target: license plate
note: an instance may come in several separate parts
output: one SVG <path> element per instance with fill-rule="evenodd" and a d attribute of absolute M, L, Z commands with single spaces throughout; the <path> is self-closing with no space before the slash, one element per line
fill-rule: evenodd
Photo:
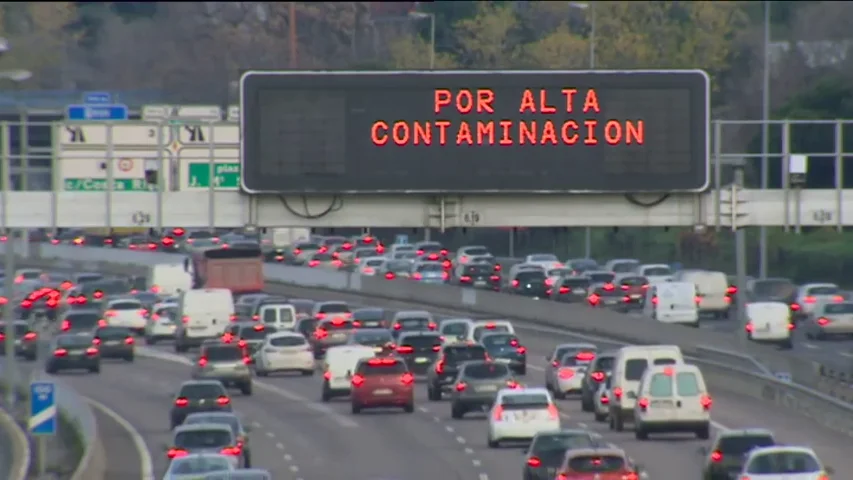
<path fill-rule="evenodd" d="M 120 344 L 121 342 L 116 340 L 113 340 L 105 342 L 105 345 L 112 346 L 116 346 Z"/>
<path fill-rule="evenodd" d="M 21 345 L 21 341 L 20 339 L 16 339 L 15 341 L 15 345 Z"/>
<path fill-rule="evenodd" d="M 346 381 L 349 379 L 346 377 L 334 377 L 334 380 L 337 382 L 341 382 Z"/>
<path fill-rule="evenodd" d="M 478 280 L 474 282 L 475 287 L 476 286 L 484 286 L 488 283 L 486 281 L 482 280 Z"/>
<path fill-rule="evenodd" d="M 769 324 L 765 324 L 765 325 L 757 330 L 760 332 L 768 332 L 772 329 L 771 328 Z"/>
<path fill-rule="evenodd" d="M 662 408 L 672 408 L 673 406 L 672 402 L 671 401 L 659 400 L 653 400 L 651 403 L 652 406 Z"/>
<path fill-rule="evenodd" d="M 374 350 L 375 353 L 381 353 L 383 350 L 383 348 L 381 347 L 375 347 Z"/>
<path fill-rule="evenodd" d="M 476 387 L 475 390 L 479 392 L 492 392 L 497 390 L 497 387 L 493 385 L 483 385 L 485 386 Z"/>
<path fill-rule="evenodd" d="M 586 289 L 580 288 L 578 289 L 574 289 L 573 292 L 576 295 L 586 295 L 587 292 Z"/>
<path fill-rule="evenodd" d="M 641 295 L 639 294 L 631 294 L 630 297 L 632 299 L 640 299 L 641 297 Z"/>
<path fill-rule="evenodd" d="M 507 364 L 511 363 L 511 360 L 506 358 L 497 358 L 493 360 L 497 363 Z"/>
<path fill-rule="evenodd" d="M 415 363 L 420 364 L 426 363 L 430 360 L 427 358 L 423 357 L 419 357 L 415 359 Z"/>
<path fill-rule="evenodd" d="M 190 329 L 193 330 L 197 331 L 199 330 L 203 330 L 207 327 L 203 326 L 191 326 Z"/>
<path fill-rule="evenodd" d="M 331 338 L 337 340 L 338 340 L 342 339 L 346 337 L 346 334 L 344 333 L 336 333 L 332 335 L 331 334 Z"/>
<path fill-rule="evenodd" d="M 605 298 L 604 303 L 608 305 L 613 305 L 618 303 L 618 299 L 606 299 Z"/>
<path fill-rule="evenodd" d="M 372 392 L 376 395 L 388 395 L 392 394 L 392 390 L 390 389 L 377 389 Z"/>

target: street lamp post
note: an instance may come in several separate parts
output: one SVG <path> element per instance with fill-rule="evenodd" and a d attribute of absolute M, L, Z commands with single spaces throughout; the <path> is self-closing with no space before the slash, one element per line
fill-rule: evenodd
<path fill-rule="evenodd" d="M 590 30 L 589 39 L 589 66 L 590 70 L 594 70 L 596 67 L 596 22 L 595 9 L 591 3 L 579 2 L 569 2 L 569 7 L 589 11 Z M 591 250 L 592 244 L 592 234 L 591 227 L 585 227 L 585 258 L 591 258 L 592 254 Z"/>
<path fill-rule="evenodd" d="M 769 130 L 770 80 L 770 17 L 771 1 L 764 0 L 764 23 L 763 56 L 762 101 L 762 123 L 761 127 L 762 137 L 761 175 L 761 189 L 769 189 L 769 161 L 768 157 L 769 145 Z M 767 228 L 761 225 L 759 243 L 759 278 L 767 278 L 768 248 Z"/>
<path fill-rule="evenodd" d="M 430 23 L 430 46 L 429 69 L 434 71 L 435 67 L 436 47 L 435 34 L 436 36 L 436 18 L 434 13 L 413 11 L 409 13 L 409 17 L 418 20 L 429 19 Z M 431 229 L 426 226 L 424 233 L 424 241 L 430 241 L 431 237 Z"/>

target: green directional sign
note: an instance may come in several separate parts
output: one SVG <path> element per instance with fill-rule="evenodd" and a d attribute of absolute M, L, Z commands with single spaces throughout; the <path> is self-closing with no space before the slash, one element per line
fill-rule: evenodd
<path fill-rule="evenodd" d="M 213 174 L 213 184 L 214 188 L 226 190 L 238 190 L 240 183 L 240 166 L 238 162 L 232 163 L 218 163 L 214 164 Z M 210 166 L 208 162 L 190 162 L 188 165 L 188 184 L 189 188 L 210 188 L 211 183 Z"/>
<path fill-rule="evenodd" d="M 107 180 L 102 178 L 64 178 L 64 191 L 91 192 L 103 192 L 107 191 Z M 151 185 L 146 182 L 144 178 L 130 179 L 113 179 L 113 191 L 117 192 L 128 191 L 133 191 L 137 192 L 144 191 L 151 191 L 156 189 L 156 185 Z"/>

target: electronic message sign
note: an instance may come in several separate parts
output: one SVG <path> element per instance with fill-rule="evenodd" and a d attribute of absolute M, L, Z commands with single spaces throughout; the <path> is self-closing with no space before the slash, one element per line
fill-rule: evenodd
<path fill-rule="evenodd" d="M 701 191 L 708 187 L 708 171 L 709 77 L 701 70 L 665 71 L 410 71 L 378 72 L 249 71 L 241 78 L 242 188 L 251 193 L 532 193 Z"/>

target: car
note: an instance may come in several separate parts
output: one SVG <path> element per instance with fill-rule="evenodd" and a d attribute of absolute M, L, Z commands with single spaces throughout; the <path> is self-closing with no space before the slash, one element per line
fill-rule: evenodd
<path fill-rule="evenodd" d="M 464 246 L 457 249 L 454 260 L 454 264 L 459 265 L 464 265 L 469 264 L 472 257 L 491 256 L 489 249 L 485 246 L 481 245 L 470 245 L 468 246 Z"/>
<path fill-rule="evenodd" d="M 437 332 L 425 331 L 413 332 L 401 333 L 398 339 L 395 351 L 397 355 L 405 361 L 410 371 L 416 375 L 424 375 L 437 358 L 441 349 L 442 343 L 442 338 Z"/>
<path fill-rule="evenodd" d="M 606 262 L 602 269 L 615 274 L 626 273 L 633 273 L 641 264 L 640 260 L 628 258 L 615 258 L 617 259 L 612 259 Z"/>
<path fill-rule="evenodd" d="M 143 308 L 150 312 L 151 308 L 162 300 L 161 294 L 149 291 L 135 291 L 131 290 L 131 297 L 136 299 L 142 304 Z M 177 267 L 182 268 L 182 265 Z"/>
<path fill-rule="evenodd" d="M 200 353 L 193 365 L 191 371 L 191 378 L 198 380 L 217 380 L 225 387 L 233 386 L 239 389 L 243 395 L 252 395 L 252 374 L 249 365 L 251 361 L 242 347 L 234 344 L 203 343 L 200 349 Z"/>
<path fill-rule="evenodd" d="M 729 480 L 742 471 L 747 454 L 753 449 L 772 446 L 777 444 L 773 434 L 770 430 L 762 429 L 740 429 L 719 431 L 710 447 L 701 447 L 698 452 L 705 457 L 703 467 L 702 480 Z"/>
<path fill-rule="evenodd" d="M 563 267 L 563 265 L 559 260 L 556 255 L 548 253 L 540 253 L 528 255 L 521 261 L 525 264 L 540 266 L 542 270 L 546 271 L 551 269 Z"/>
<path fill-rule="evenodd" d="M 266 293 L 248 293 L 250 294 L 245 294 L 236 299 L 234 303 L 234 311 L 238 320 L 246 321 L 257 320 L 257 318 L 252 318 L 255 311 L 255 307 L 258 302 L 270 297 L 270 295 Z"/>
<path fill-rule="evenodd" d="M 518 336 L 514 334 L 502 332 L 497 332 L 493 333 L 486 333 L 480 339 L 480 343 L 485 347 L 490 358 L 497 363 L 503 363 L 509 366 L 510 370 L 519 375 L 525 375 L 527 370 L 527 349 L 522 344 Z"/>
<path fill-rule="evenodd" d="M 334 397 L 351 395 L 352 385 L 351 381 L 353 373 L 361 360 L 375 358 L 375 353 L 372 347 L 367 347 L 360 345 L 343 345 L 329 348 L 323 363 L 323 379 L 321 397 L 322 402 L 328 402 Z"/>
<path fill-rule="evenodd" d="M 482 336 L 487 333 L 515 333 L 514 325 L 508 320 L 476 320 L 473 324 L 469 332 L 467 340 L 473 342 L 479 342 Z"/>
<path fill-rule="evenodd" d="M 223 384 L 216 380 L 190 380 L 182 383 L 173 400 L 169 415 L 170 419 L 170 430 L 181 424 L 189 414 L 197 412 L 223 411 L 232 412 L 231 400 Z"/>
<path fill-rule="evenodd" d="M 394 353 L 396 345 L 392 334 L 388 329 L 380 328 L 358 328 L 349 336 L 347 344 L 354 345 L 363 345 L 373 348 L 377 355 L 382 355 Z"/>
<path fill-rule="evenodd" d="M 793 331 L 795 327 L 788 303 L 775 301 L 757 301 L 746 304 L 745 313 L 747 321 L 744 327 L 747 338 L 753 342 L 759 343 L 774 344 L 783 349 L 793 349 Z M 806 332 L 806 337 L 812 339 L 815 327 L 820 328 L 820 324 L 829 325 L 829 318 L 819 317 L 818 321 L 813 323 L 810 321 L 804 325 Z M 827 304 L 817 307 L 829 309 L 844 304 Z M 853 312 L 853 304 L 847 304 L 850 312 Z M 852 321 L 853 316 L 848 315 Z"/>
<path fill-rule="evenodd" d="M 287 331 L 274 333 L 267 336 L 255 359 L 255 371 L 258 376 L 267 376 L 272 373 L 281 372 L 298 371 L 304 376 L 310 376 L 314 374 L 315 368 L 315 363 L 313 351 L 306 338 L 300 333 Z"/>
<path fill-rule="evenodd" d="M 313 317 L 319 320 L 325 320 L 337 318 L 350 319 L 352 316 L 350 308 L 346 302 L 338 301 L 322 301 L 314 303 L 312 314 Z"/>
<path fill-rule="evenodd" d="M 235 469 L 242 467 L 244 460 L 242 447 L 229 425 L 221 423 L 196 423 L 180 425 L 174 428 L 172 432 L 172 440 L 166 448 L 166 457 L 171 460 L 197 453 L 216 454 L 226 457 Z"/>
<path fill-rule="evenodd" d="M 488 426 L 487 443 L 490 448 L 499 448 L 502 443 L 512 441 L 530 442 L 538 433 L 557 430 L 561 429 L 561 423 L 559 411 L 550 393 L 546 389 L 539 387 L 527 388 L 506 388 L 498 391 L 495 401 L 488 415 Z"/>
<path fill-rule="evenodd" d="M 557 431 L 542 432 L 535 435 L 530 444 L 525 450 L 526 456 L 523 468 L 522 480 L 553 480 L 556 476 L 556 471 L 561 465 L 567 451 L 571 450 L 603 447 L 605 443 L 599 434 L 582 429 L 562 429 Z"/>
<path fill-rule="evenodd" d="M 497 392 L 505 388 L 520 388 L 512 370 L 505 364 L 497 363 L 490 360 L 465 362 L 461 367 L 450 391 L 451 401 L 451 417 L 455 419 L 461 419 L 465 414 L 473 411 L 482 412 L 490 407 L 494 403 Z"/>
<path fill-rule="evenodd" d="M 613 363 L 612 374 L 612 391 L 613 395 L 610 399 L 609 426 L 613 431 L 624 431 L 625 421 L 632 421 L 638 396 L 637 391 L 639 383 L 649 366 L 671 365 L 685 362 L 679 345 L 643 345 L 641 346 L 625 346 L 618 349 Z"/>
<path fill-rule="evenodd" d="M 434 241 L 422 241 L 414 244 L 414 248 L 419 258 L 428 261 L 441 261 L 446 259 L 449 253 L 448 249 L 444 248 L 441 243 Z"/>
<path fill-rule="evenodd" d="M 438 331 L 442 338 L 444 344 L 450 344 L 462 342 L 464 343 L 473 329 L 474 321 L 468 318 L 447 318 L 439 321 Z"/>
<path fill-rule="evenodd" d="M 351 379 L 351 410 L 354 415 L 367 408 L 402 407 L 405 413 L 414 413 L 414 377 L 402 359 L 393 357 L 387 357 L 363 359 L 359 360 Z"/>
<path fill-rule="evenodd" d="M 391 330 L 395 339 L 403 332 L 437 331 L 437 325 L 431 313 L 426 311 L 414 310 L 403 310 L 395 313 L 391 321 Z"/>
<path fill-rule="evenodd" d="M 558 366 L 554 367 L 553 362 L 546 372 L 549 380 L 546 385 L 553 393 L 556 398 L 563 399 L 568 395 L 581 393 L 583 383 L 587 373 L 589 365 L 595 358 L 595 351 L 566 352 L 559 361 Z"/>
<path fill-rule="evenodd" d="M 227 425 L 231 430 L 236 439 L 238 445 L 242 448 L 243 456 L 243 465 L 247 467 L 251 466 L 251 453 L 249 437 L 250 428 L 244 425 L 238 416 L 232 412 L 196 412 L 187 416 L 182 425 L 202 424 L 207 423 Z"/>
<path fill-rule="evenodd" d="M 588 352 L 593 354 L 592 356 L 594 359 L 598 349 L 596 345 L 589 343 L 564 343 L 556 345 L 550 354 L 545 357 L 546 364 L 545 375 L 545 384 L 548 388 L 555 383 L 555 379 L 557 371 L 561 366 L 561 361 L 564 356 L 571 353 L 576 354 L 583 352 Z"/>
<path fill-rule="evenodd" d="M 273 478 L 272 474 L 269 470 L 257 468 L 248 468 L 246 469 L 240 469 L 230 472 L 221 472 L 207 474 L 202 480 L 272 480 Z"/>
<path fill-rule="evenodd" d="M 241 348 L 246 356 L 252 359 L 264 343 L 266 337 L 270 334 L 276 333 L 278 330 L 276 326 L 262 323 L 249 321 L 250 322 L 240 322 L 229 324 L 226 328 L 221 338 L 223 343 L 228 344 L 235 344 Z"/>
<path fill-rule="evenodd" d="M 813 311 L 803 323 L 803 329 L 808 339 L 823 340 L 835 337 L 849 337 L 853 336 L 853 302 L 845 301 L 843 302 L 822 302 L 815 306 Z"/>
<path fill-rule="evenodd" d="M 619 311 L 626 312 L 642 308 L 646 293 L 649 287 L 649 279 L 640 275 L 630 273 L 628 274 L 619 274 L 614 279 L 614 284 L 618 286 L 621 297 L 621 302 L 618 307 Z"/>
<path fill-rule="evenodd" d="M 738 477 L 742 479 L 759 480 L 828 480 L 830 475 L 835 474 L 834 469 L 828 466 L 824 466 L 816 453 L 812 448 L 803 446 L 771 446 L 752 449 L 744 462 L 744 466 Z"/>
<path fill-rule="evenodd" d="M 650 283 L 659 283 L 671 281 L 673 277 L 673 270 L 669 265 L 663 264 L 642 264 L 635 269 L 635 273 L 640 276 L 647 278 Z"/>
<path fill-rule="evenodd" d="M 509 282 L 504 290 L 508 293 L 537 299 L 548 298 L 550 287 L 547 281 L 548 280 L 546 272 L 538 268 L 533 268 L 518 271 L 509 277 Z"/>
<path fill-rule="evenodd" d="M 60 331 L 64 333 L 90 333 L 99 327 L 106 326 L 107 322 L 101 318 L 101 314 L 98 310 L 90 309 L 73 309 L 68 311 L 64 314 L 60 323 Z"/>
<path fill-rule="evenodd" d="M 610 372 L 607 372 L 605 381 L 599 384 L 597 391 L 594 394 L 592 410 L 594 414 L 594 418 L 596 422 L 603 422 L 607 421 L 609 414 L 609 406 L 612 393 L 611 391 L 612 385 L 610 374 Z"/>
<path fill-rule="evenodd" d="M 427 392 L 429 401 L 441 401 L 443 393 L 450 392 L 462 363 L 469 361 L 485 360 L 489 357 L 484 346 L 472 342 L 447 345 L 442 345 L 436 360 L 427 371 Z"/>
<path fill-rule="evenodd" d="M 551 286 L 551 290 L 550 299 L 558 302 L 569 303 L 581 303 L 586 302 L 587 297 L 592 284 L 591 279 L 585 275 L 576 276 L 563 276 Z"/>
<path fill-rule="evenodd" d="M 657 365 L 649 366 L 644 373 L 637 391 L 637 400 L 634 407 L 635 433 L 636 440 L 647 440 L 650 433 L 673 432 L 692 432 L 700 439 L 708 439 L 710 435 L 710 411 L 714 402 L 708 391 L 701 371 L 697 366 L 683 363 L 675 365 Z"/>
<path fill-rule="evenodd" d="M 449 260 L 439 261 L 416 261 L 412 263 L 410 280 L 428 284 L 446 284 L 450 278 L 447 268 L 451 266 Z"/>
<path fill-rule="evenodd" d="M 49 374 L 55 374 L 65 370 L 86 370 L 91 373 L 100 373 L 100 353 L 97 347 L 93 345 L 93 336 L 88 333 L 79 333 L 75 334 L 62 334 L 55 336 L 49 348 L 50 354 L 45 363 L 45 372 Z"/>
<path fill-rule="evenodd" d="M 146 344 L 153 345 L 162 340 L 174 340 L 176 331 L 176 321 L 178 318 L 178 311 L 179 305 L 176 303 L 164 303 L 153 305 L 151 315 L 148 317 L 145 330 L 144 337 Z"/>
<path fill-rule="evenodd" d="M 365 308 L 360 308 L 352 311 L 352 319 L 358 328 L 383 328 L 387 329 L 389 325 L 386 316 L 385 310 L 381 308 L 374 308 L 369 307 Z"/>
<path fill-rule="evenodd" d="M 411 272 L 414 262 L 409 259 L 385 259 L 381 266 L 377 270 L 377 276 L 384 277 L 386 280 L 407 279 L 411 278 L 413 272 Z"/>
<path fill-rule="evenodd" d="M 499 290 L 501 277 L 494 272 L 492 265 L 485 263 L 469 263 L 467 264 L 461 264 L 457 265 L 454 271 L 452 282 L 458 286 L 467 287 L 471 287 L 479 289 L 495 290 Z"/>
<path fill-rule="evenodd" d="M 280 297 L 269 296 L 259 300 L 254 304 L 251 316 L 251 320 L 260 322 L 269 327 L 273 327 L 279 330 L 292 330 L 295 325 L 297 312 L 295 307 L 290 303 L 288 299 Z"/>
<path fill-rule="evenodd" d="M 138 334 L 142 335 L 144 332 L 149 312 L 139 299 L 132 297 L 121 297 L 117 298 L 111 298 L 104 302 L 103 307 L 102 316 L 110 326 L 126 327 L 132 329 Z"/>
<path fill-rule="evenodd" d="M 614 308 L 618 309 L 623 301 L 623 297 L 622 293 L 612 281 L 592 285 L 587 300 L 589 306 L 596 308 Z"/>
<path fill-rule="evenodd" d="M 581 386 L 581 407 L 583 411 L 589 412 L 593 410 L 592 405 L 593 398 L 600 386 L 609 376 L 612 370 L 616 355 L 615 351 L 598 352 L 594 350 L 590 350 L 595 353 L 595 357 L 589 365 Z"/>
<path fill-rule="evenodd" d="M 182 456 L 177 455 L 171 460 L 162 480 L 194 480 L 202 478 L 206 479 L 208 474 L 220 472 L 233 472 L 235 468 L 230 458 L 218 453 L 195 453 Z"/>
<path fill-rule="evenodd" d="M 348 341 L 349 337 L 356 328 L 352 320 L 348 317 L 337 317 L 318 321 L 311 338 L 313 350 L 316 359 L 322 358 L 328 349 L 341 345 L 345 345 Z"/>
<path fill-rule="evenodd" d="M 369 256 L 360 259 L 357 271 L 360 275 L 367 276 L 378 276 L 384 273 L 386 275 L 390 272 L 385 272 L 385 266 L 389 259 L 385 257 L 375 256 Z M 396 277 L 392 274 L 390 279 Z"/>
<path fill-rule="evenodd" d="M 582 449 L 573 449 L 567 450 L 554 478 L 562 480 L 584 480 L 597 478 L 603 480 L 613 478 L 623 480 L 638 480 L 643 472 L 642 466 L 634 463 L 621 448 L 601 447 Z"/>
<path fill-rule="evenodd" d="M 14 350 L 15 356 L 24 358 L 29 361 L 35 361 L 38 356 L 38 333 L 32 330 L 29 324 L 26 320 L 15 320 L 11 322 L 0 322 L 0 355 L 6 355 L 6 332 L 8 327 L 8 323 L 11 323 L 14 330 L 15 342 Z"/>
<path fill-rule="evenodd" d="M 93 343 L 100 351 L 100 358 L 115 358 L 122 359 L 128 362 L 133 362 L 135 357 L 135 341 L 132 330 L 124 327 L 106 326 L 95 330 L 93 338 Z"/>
<path fill-rule="evenodd" d="M 302 318 L 297 320 L 293 331 L 300 334 L 304 337 L 310 342 L 313 338 L 313 335 L 316 329 L 318 322 L 315 318 Z"/>

